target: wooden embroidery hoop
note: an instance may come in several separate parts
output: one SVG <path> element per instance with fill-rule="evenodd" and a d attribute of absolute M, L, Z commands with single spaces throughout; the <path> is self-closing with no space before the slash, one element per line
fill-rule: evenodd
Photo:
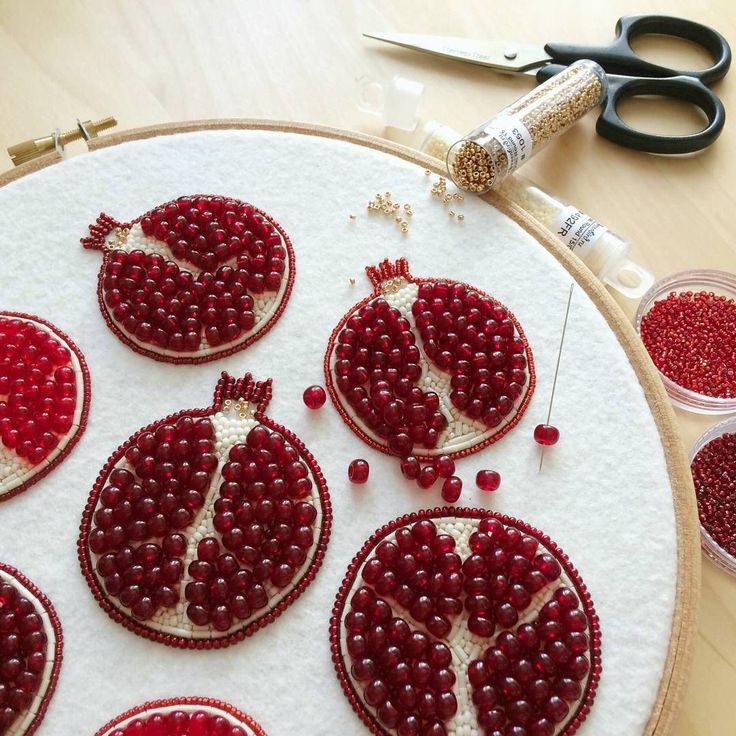
<path fill-rule="evenodd" d="M 689 463 L 676 427 L 673 410 L 659 377 L 631 324 L 600 281 L 540 223 L 512 201 L 494 192 L 490 192 L 482 198 L 519 224 L 560 262 L 595 304 L 618 339 L 642 386 L 662 442 L 672 490 L 677 532 L 678 579 L 669 648 L 657 698 L 642 736 L 663 736 L 672 732 L 694 650 L 700 583 L 700 535 L 695 497 Z M 91 151 L 127 142 L 172 134 L 211 130 L 261 130 L 302 134 L 337 139 L 391 154 L 440 175 L 445 174 L 435 159 L 403 146 L 367 135 L 322 126 L 257 119 L 214 119 L 149 126 L 88 140 Z M 53 153 L 22 165 L 13 170 L 0 175 L 0 187 L 61 160 L 57 153 Z"/>

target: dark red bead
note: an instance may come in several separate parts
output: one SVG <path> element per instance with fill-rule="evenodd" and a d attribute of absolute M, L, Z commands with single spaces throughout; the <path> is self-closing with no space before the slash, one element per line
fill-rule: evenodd
<path fill-rule="evenodd" d="M 559 430 L 552 425 L 546 424 L 538 424 L 534 430 L 534 438 L 537 443 L 544 446 L 550 446 L 556 444 L 559 439 Z"/>
<path fill-rule="evenodd" d="M 442 486 L 442 498 L 447 502 L 453 504 L 459 499 L 462 488 L 462 480 L 456 476 L 451 476 L 446 478 Z"/>
<path fill-rule="evenodd" d="M 497 490 L 500 485 L 501 478 L 497 471 L 490 470 L 479 470 L 476 476 L 476 484 L 481 491 L 490 492 Z"/>
<path fill-rule="evenodd" d="M 304 390 L 303 396 L 303 400 L 305 404 L 309 409 L 314 410 L 321 408 L 324 404 L 326 400 L 326 394 L 324 389 L 318 385 L 313 385 Z"/>
<path fill-rule="evenodd" d="M 350 481 L 355 484 L 363 484 L 368 480 L 369 474 L 369 466 L 368 462 L 362 459 L 355 459 L 350 464 L 348 468 L 348 476 Z"/>

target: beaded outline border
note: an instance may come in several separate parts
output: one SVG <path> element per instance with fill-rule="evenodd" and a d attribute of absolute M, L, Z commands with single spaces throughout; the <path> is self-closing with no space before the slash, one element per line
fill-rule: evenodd
<path fill-rule="evenodd" d="M 219 409 L 218 403 L 224 376 L 217 384 L 213 405 L 207 408 L 187 409 L 169 415 L 139 429 L 114 451 L 100 472 L 91 491 L 82 516 L 77 544 L 78 556 L 82 572 L 94 597 L 102 609 L 117 623 L 136 634 L 153 641 L 184 649 L 219 649 L 241 641 L 275 620 L 300 596 L 313 580 L 321 567 L 329 540 L 332 526 L 332 507 L 325 478 L 313 455 L 291 431 L 264 415 L 260 404 L 253 416 L 263 425 L 280 433 L 296 447 L 315 479 L 322 509 L 322 519 L 319 538 L 312 561 L 293 587 L 275 606 L 242 628 L 218 638 L 196 639 L 156 631 L 113 605 L 95 577 L 88 541 L 93 514 L 106 480 L 128 447 L 142 434 L 150 431 L 165 423 L 173 422 L 183 416 L 198 417 L 210 416 Z M 270 396 L 270 379 L 266 384 Z"/>
<path fill-rule="evenodd" d="M 250 729 L 255 736 L 267 736 L 259 724 L 249 716 L 228 703 L 212 698 L 196 696 L 186 696 L 173 698 L 148 701 L 140 705 L 134 707 L 112 719 L 98 730 L 94 736 L 104 736 L 115 727 L 128 719 L 150 710 L 174 707 L 178 705 L 198 705 L 208 708 L 218 709 L 238 719 Z"/>
<path fill-rule="evenodd" d="M 536 384 L 536 374 L 532 351 L 525 334 L 515 315 L 501 302 L 486 292 L 461 281 L 443 278 L 418 278 L 409 273 L 407 258 L 399 258 L 395 265 L 396 273 L 413 284 L 445 282 L 452 285 L 459 284 L 489 298 L 495 303 L 506 309 L 515 326 L 520 339 L 524 342 L 529 379 L 527 390 L 512 419 L 496 432 L 485 439 L 469 447 L 447 453 L 452 459 L 460 459 L 473 454 L 496 442 L 516 426 L 523 416 L 535 390 Z M 387 445 L 381 444 L 368 435 L 348 414 L 341 401 L 334 383 L 330 362 L 338 335 L 350 317 L 362 307 L 381 295 L 380 283 L 377 279 L 380 267 L 389 260 L 385 259 L 379 266 L 367 266 L 365 270 L 369 279 L 374 285 L 374 290 L 366 297 L 345 313 L 331 333 L 323 362 L 323 366 L 328 392 L 333 404 L 345 423 L 361 440 L 374 449 L 393 457 Z M 430 462 L 437 456 L 416 452 L 411 454 L 422 462 Z"/>
<path fill-rule="evenodd" d="M 36 585 L 27 578 L 18 570 L 10 565 L 0 562 L 0 570 L 11 577 L 36 597 L 43 607 L 48 615 L 54 631 L 56 640 L 53 655 L 53 664 L 48 684 L 39 704 L 36 714 L 28 728 L 23 732 L 23 736 L 30 736 L 37 730 L 45 715 L 49 704 L 54 694 L 63 660 L 63 633 L 60 620 L 53 605 L 46 595 L 39 590 Z"/>
<path fill-rule="evenodd" d="M 34 321 L 48 328 L 55 336 L 60 338 L 64 343 L 76 356 L 82 372 L 83 392 L 83 402 L 79 425 L 74 433 L 70 435 L 65 447 L 51 462 L 42 469 L 32 475 L 22 483 L 8 491 L 0 495 L 0 503 L 7 501 L 25 491 L 48 474 L 67 457 L 79 440 L 86 429 L 91 398 L 91 379 L 88 367 L 83 354 L 77 345 L 62 331 L 50 322 L 31 314 L 7 311 L 0 311 L 0 317 L 8 317 Z"/>
<path fill-rule="evenodd" d="M 347 603 L 347 596 L 363 563 L 381 540 L 391 533 L 402 527 L 422 519 L 434 519 L 445 516 L 477 519 L 494 518 L 506 525 L 510 525 L 534 537 L 548 548 L 559 562 L 574 585 L 583 605 L 589 624 L 591 634 L 589 652 L 591 667 L 584 694 L 576 711 L 569 719 L 563 731 L 559 732 L 558 736 L 570 736 L 577 731 L 592 707 L 601 673 L 600 623 L 589 592 L 579 573 L 563 550 L 546 534 L 525 522 L 510 516 L 486 509 L 444 506 L 409 513 L 397 518 L 377 529 L 369 538 L 350 563 L 335 600 L 329 625 L 332 660 L 339 681 L 353 709 L 363 722 L 375 736 L 391 736 L 365 708 L 362 698 L 357 692 L 346 669 L 340 642 L 340 632 L 344 609 Z"/>
<path fill-rule="evenodd" d="M 134 342 L 119 328 L 104 302 L 103 285 L 105 270 L 109 260 L 109 250 L 104 249 L 104 240 L 109 230 L 102 235 L 92 230 L 94 225 L 89 226 L 93 235 L 79 240 L 85 248 L 103 250 L 103 259 L 98 273 L 97 286 L 97 299 L 100 310 L 109 328 L 117 338 L 135 352 L 160 362 L 175 364 L 202 364 L 230 356 L 246 348 L 264 336 L 279 320 L 290 298 L 293 288 L 296 271 L 295 252 L 289 236 L 278 222 L 262 210 L 254 206 L 254 211 L 263 217 L 276 228 L 284 241 L 289 260 L 289 273 L 285 290 L 277 307 L 261 328 L 254 332 L 241 343 L 209 355 L 188 357 L 183 356 L 168 356 L 151 349 L 144 348 Z M 106 227 L 128 227 L 139 222 L 150 210 L 128 222 L 119 222 L 102 212 L 98 219 L 98 223 L 104 223 Z M 225 196 L 212 194 L 193 194 L 188 196 Z M 247 203 L 237 200 L 243 204 Z"/>

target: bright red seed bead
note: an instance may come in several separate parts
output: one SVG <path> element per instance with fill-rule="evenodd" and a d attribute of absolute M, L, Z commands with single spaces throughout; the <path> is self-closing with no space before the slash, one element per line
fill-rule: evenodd
<path fill-rule="evenodd" d="M 355 459 L 350 464 L 348 468 L 348 476 L 350 481 L 355 484 L 363 484 L 368 480 L 369 474 L 369 463 L 363 459 Z"/>
<path fill-rule="evenodd" d="M 314 410 L 321 408 L 324 404 L 326 400 L 326 394 L 324 389 L 318 385 L 313 385 L 304 390 L 303 396 L 303 400 L 305 404 L 309 409 Z"/>
<path fill-rule="evenodd" d="M 491 470 L 480 470 L 476 475 L 476 484 L 479 489 L 486 492 L 491 492 L 496 490 L 499 488 L 501 479 L 498 472 Z"/>
<path fill-rule="evenodd" d="M 641 338 L 655 365 L 660 372 L 681 386 L 697 393 L 718 398 L 736 398 L 736 370 L 734 366 L 733 357 L 736 352 L 736 300 L 705 291 L 696 292 L 686 291 L 679 293 L 672 292 L 666 298 L 656 301 L 643 317 L 641 323 Z"/>
<path fill-rule="evenodd" d="M 460 496 L 462 488 L 462 480 L 456 476 L 451 476 L 446 478 L 442 486 L 442 498 L 449 503 L 455 503 Z"/>
<path fill-rule="evenodd" d="M 560 434 L 558 429 L 552 425 L 546 424 L 538 424 L 534 430 L 534 440 L 539 444 L 545 446 L 550 446 L 555 444 L 558 442 Z"/>
<path fill-rule="evenodd" d="M 13 450 L 16 455 L 32 465 L 39 465 L 59 445 L 63 438 L 72 428 L 77 399 L 76 373 L 71 363 L 71 353 L 51 332 L 28 321 L 0 316 L 0 398 L 0 446 Z"/>

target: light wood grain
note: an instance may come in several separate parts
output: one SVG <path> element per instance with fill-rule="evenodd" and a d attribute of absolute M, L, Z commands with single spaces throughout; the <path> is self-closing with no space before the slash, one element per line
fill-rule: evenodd
<path fill-rule="evenodd" d="M 0 0 L 0 148 L 0 164 L 11 165 L 4 148 L 25 139 L 47 134 L 55 127 L 69 127 L 77 116 L 82 119 L 116 115 L 122 129 L 168 121 L 221 117 L 263 117 L 307 121 L 383 135 L 413 146 L 420 139 L 386 130 L 357 110 L 357 80 L 364 75 L 384 78 L 399 73 L 428 85 L 421 114 L 465 131 L 529 89 L 529 79 L 498 76 L 484 69 L 364 42 L 359 33 L 365 30 L 408 31 L 543 42 L 550 40 L 606 41 L 611 37 L 614 20 L 623 13 L 657 12 L 682 15 L 716 27 L 729 39 L 736 39 L 736 6 L 727 0 L 698 3 L 693 0 L 582 3 L 565 0 L 545 4 L 523 0 L 504 5 L 481 0 L 454 4 L 434 0 L 366 3 L 292 2 L 273 0 L 267 3 L 171 1 L 128 2 L 23 2 Z M 685 157 L 657 157 L 626 151 L 595 136 L 592 116 L 537 156 L 523 171 L 544 187 L 594 215 L 633 242 L 633 255 L 659 276 L 698 266 L 736 270 L 736 240 L 732 236 L 736 150 L 730 121 L 718 143 L 701 154 Z M 736 581 L 705 561 L 699 637 L 691 679 L 674 736 L 720 736 L 734 732 L 730 698 L 736 685 Z M 649 105 L 626 114 L 651 128 L 692 129 L 693 115 L 677 106 Z M 683 442 L 687 448 L 713 419 L 677 412 Z M 716 87 L 727 108 L 734 96 L 734 74 Z M 646 43 L 647 50 L 658 59 L 672 58 L 661 43 Z M 636 305 L 620 300 L 625 313 L 632 315 Z M 699 60 L 697 52 L 677 46 L 690 59 Z M 84 150 L 79 143 L 68 152 Z"/>

